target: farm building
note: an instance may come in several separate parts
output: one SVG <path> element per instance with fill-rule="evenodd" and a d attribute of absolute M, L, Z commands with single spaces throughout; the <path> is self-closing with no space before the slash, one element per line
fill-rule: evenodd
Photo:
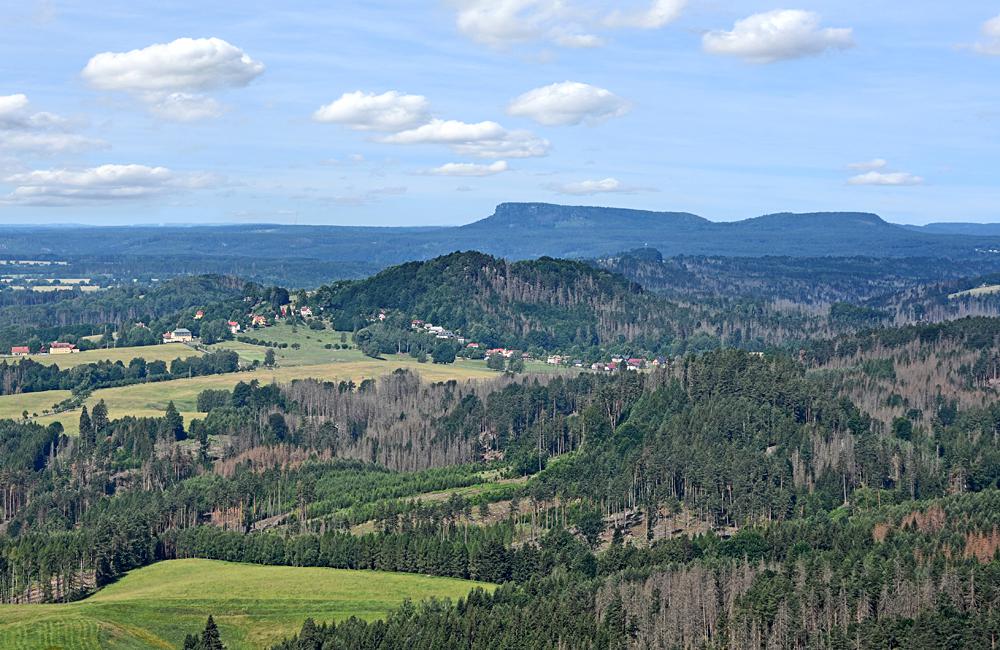
<path fill-rule="evenodd" d="M 79 351 L 74 344 L 62 342 L 52 342 L 49 349 L 49 354 L 68 354 L 75 353 Z"/>
<path fill-rule="evenodd" d="M 25 356 L 29 354 L 30 350 L 28 346 L 13 346 L 11 349 L 11 355 L 16 356 Z"/>

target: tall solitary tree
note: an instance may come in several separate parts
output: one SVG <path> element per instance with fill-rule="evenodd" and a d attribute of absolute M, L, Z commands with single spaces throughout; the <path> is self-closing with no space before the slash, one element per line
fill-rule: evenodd
<path fill-rule="evenodd" d="M 263 362 L 265 367 L 273 367 L 275 364 L 275 353 L 272 348 L 268 348 L 265 353 Z"/>

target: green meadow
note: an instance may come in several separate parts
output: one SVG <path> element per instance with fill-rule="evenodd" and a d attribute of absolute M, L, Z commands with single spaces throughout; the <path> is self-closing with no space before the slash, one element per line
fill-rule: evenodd
<path fill-rule="evenodd" d="M 249 565 L 207 560 L 189 559 L 162 562 L 134 571 L 86 599 L 74 603 L 43 605 L 0 605 L 0 649 L 115 649 L 180 648 L 186 634 L 200 632 L 209 613 L 220 627 L 223 643 L 231 650 L 264 648 L 298 631 L 307 616 L 318 622 L 340 620 L 353 616 L 370 620 L 380 618 L 407 598 L 416 602 L 431 597 L 456 599 L 465 596 L 473 587 L 490 585 L 461 580 L 410 574 L 316 568 Z"/>

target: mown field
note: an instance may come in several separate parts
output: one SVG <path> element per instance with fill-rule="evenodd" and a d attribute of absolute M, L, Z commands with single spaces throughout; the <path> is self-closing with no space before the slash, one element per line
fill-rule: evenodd
<path fill-rule="evenodd" d="M 29 358 L 36 362 L 48 365 L 55 364 L 62 368 L 69 368 L 84 364 L 102 361 L 121 362 L 127 366 L 132 359 L 142 357 L 146 362 L 160 360 L 168 363 L 178 357 L 183 358 L 202 355 L 199 351 L 182 344 L 173 343 L 138 347 L 128 347 L 88 350 L 73 354 L 61 355 L 50 355 L 46 354 L 32 355 L 22 358 Z"/>
<path fill-rule="evenodd" d="M 352 380 L 356 382 L 385 375 L 399 368 L 411 369 L 430 381 L 462 380 L 495 377 L 497 373 L 488 369 L 484 362 L 461 359 L 452 364 L 419 363 L 408 355 L 391 355 L 379 360 L 368 357 L 355 348 L 335 349 L 331 346 L 343 346 L 342 339 L 351 340 L 349 335 L 331 330 L 318 330 L 282 324 L 245 333 L 255 339 L 289 344 L 284 348 L 274 348 L 277 367 L 229 374 L 198 377 L 96 390 L 85 402 L 89 407 L 101 399 L 105 400 L 112 418 L 128 415 L 139 417 L 161 417 L 169 401 L 173 401 L 186 420 L 202 415 L 196 411 L 197 394 L 206 389 L 230 389 L 240 381 L 250 381 L 286 383 L 296 379 L 312 378 L 330 381 Z M 0 396 L 0 418 L 21 418 L 24 411 L 44 425 L 58 420 L 69 435 L 78 433 L 79 410 L 47 415 L 43 412 L 71 396 L 69 391 L 60 390 Z M 56 363 L 63 367 L 107 359 L 127 363 L 133 358 L 170 361 L 199 354 L 198 350 L 179 344 L 160 345 L 88 351 L 70 355 L 31 357 L 42 363 Z M 212 350 L 227 349 L 238 352 L 242 364 L 249 365 L 254 361 L 262 362 L 268 347 L 235 341 L 228 341 L 208 347 Z M 570 369 L 550 366 L 542 362 L 528 362 L 526 371 L 536 373 L 566 372 Z"/>
<path fill-rule="evenodd" d="M 276 368 L 174 380 L 98 390 L 91 394 L 86 403 L 91 405 L 104 398 L 112 418 L 128 415 L 161 417 L 168 402 L 173 401 L 186 420 L 199 416 L 196 410 L 197 394 L 206 389 L 231 389 L 237 382 L 257 380 L 262 383 L 283 383 L 298 379 L 313 378 L 332 381 L 351 380 L 356 382 L 389 374 L 398 368 L 407 368 L 417 372 L 430 381 L 440 381 L 482 378 L 496 376 L 481 362 L 459 360 L 456 364 L 440 365 L 429 363 L 422 364 L 407 356 L 394 356 L 379 360 L 366 357 L 356 351 L 342 351 L 352 359 L 312 365 L 280 366 Z M 45 391 L 37 393 L 0 396 L 0 418 L 19 418 L 24 410 L 33 413 L 39 412 L 70 396 L 69 391 Z M 60 421 L 67 432 L 73 434 L 78 431 L 79 411 L 69 411 L 53 415 L 43 415 L 36 420 L 43 424 Z"/>
<path fill-rule="evenodd" d="M 231 650 L 265 648 L 284 637 L 296 633 L 307 616 L 319 622 L 358 616 L 369 620 L 379 618 L 406 599 L 417 601 L 432 597 L 457 599 L 483 583 L 410 574 L 313 568 L 248 565 L 206 560 L 187 559 L 163 562 L 134 571 L 89 598 L 75 603 L 47 605 L 0 605 L 0 649 L 117 649 L 180 648 L 186 634 L 200 632 L 209 613 L 219 626 L 224 644 Z"/>

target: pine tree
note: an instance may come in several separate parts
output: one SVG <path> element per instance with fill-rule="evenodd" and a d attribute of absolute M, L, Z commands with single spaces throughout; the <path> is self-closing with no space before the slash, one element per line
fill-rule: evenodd
<path fill-rule="evenodd" d="M 197 635 L 191 634 L 185 635 L 183 646 L 183 650 L 201 650 L 201 644 L 200 640 Z"/>
<path fill-rule="evenodd" d="M 221 643 L 221 636 L 212 616 L 213 615 L 209 615 L 201 639 L 201 650 L 225 650 L 225 646 Z"/>

